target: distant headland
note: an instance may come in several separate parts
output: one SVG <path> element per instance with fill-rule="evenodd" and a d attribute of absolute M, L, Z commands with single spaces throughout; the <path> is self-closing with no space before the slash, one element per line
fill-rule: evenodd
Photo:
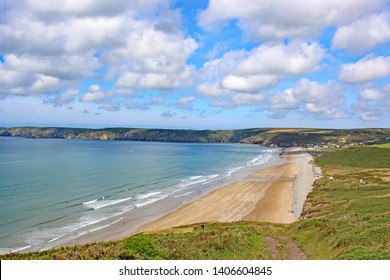
<path fill-rule="evenodd" d="M 50 127 L 14 127 L 10 128 L 0 128 L 0 136 L 7 137 L 46 138 L 73 139 L 96 140 L 117 140 L 140 141 L 174 142 L 197 143 L 236 143 L 257 144 L 272 147 L 290 147 L 299 146 L 308 148 L 325 147 L 343 147 L 376 143 L 388 142 L 390 139 L 390 129 L 386 128 L 341 129 L 286 128 L 257 128 L 233 130 L 202 130 L 180 129 L 155 129 L 133 128 L 106 128 L 98 129 L 76 128 Z"/>

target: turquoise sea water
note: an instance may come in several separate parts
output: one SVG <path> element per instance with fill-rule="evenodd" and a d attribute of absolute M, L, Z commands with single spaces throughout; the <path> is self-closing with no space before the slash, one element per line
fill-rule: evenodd
<path fill-rule="evenodd" d="M 106 227 L 123 219 L 124 215 L 137 217 L 140 224 L 143 217 L 153 218 L 152 211 L 157 206 L 165 211 L 169 211 L 188 201 L 206 193 L 219 185 L 243 176 L 262 166 L 269 165 L 278 160 L 279 150 L 253 145 L 225 144 L 201 144 L 112 141 L 96 141 L 47 139 L 0 138 L 0 253 L 37 250 L 54 247 L 77 237 Z M 134 226 L 140 226 L 134 221 Z"/>

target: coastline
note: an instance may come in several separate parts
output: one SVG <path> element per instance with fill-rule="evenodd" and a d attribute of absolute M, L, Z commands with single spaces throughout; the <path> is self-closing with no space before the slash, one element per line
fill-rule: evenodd
<path fill-rule="evenodd" d="M 98 231 L 89 233 L 69 241 L 65 245 L 83 244 L 102 241 L 118 240 L 137 233 L 154 231 L 189 224 L 203 223 L 216 222 L 253 221 L 290 224 L 298 220 L 307 196 L 316 177 L 311 155 L 300 148 L 287 148 L 281 155 L 282 161 L 271 166 L 254 172 L 242 179 L 225 184 L 193 201 L 189 202 L 166 214 L 159 213 L 159 209 L 149 217 L 138 217 L 141 226 L 132 226 L 129 217 L 125 217 L 113 225 Z M 134 217 L 130 218 L 134 221 Z"/>

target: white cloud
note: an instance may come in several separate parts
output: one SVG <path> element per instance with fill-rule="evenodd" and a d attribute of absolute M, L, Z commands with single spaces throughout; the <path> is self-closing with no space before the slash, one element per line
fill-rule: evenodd
<path fill-rule="evenodd" d="M 18 14 L 7 23 L 0 25 L 0 39 L 5 40 L 0 46 L 1 52 L 10 52 L 18 54 L 41 55 L 39 56 L 52 55 L 62 55 L 60 54 L 74 55 L 87 52 L 94 49 L 114 46 L 121 43 L 121 36 L 122 27 L 125 23 L 125 16 L 120 16 L 111 18 L 101 17 L 94 17 L 72 18 L 58 17 L 63 20 L 52 22 L 45 22 L 35 18 L 26 11 L 26 14 Z"/>
<path fill-rule="evenodd" d="M 366 57 L 360 60 L 355 63 L 343 64 L 339 75 L 339 79 L 348 83 L 353 84 L 361 83 L 370 81 L 376 79 L 385 77 L 390 75 L 390 57 L 385 57 L 381 56 L 377 57 L 366 56 Z"/>
<path fill-rule="evenodd" d="M 49 94 L 57 92 L 63 88 L 69 85 L 69 82 L 49 75 L 29 73 L 20 71 L 8 70 L 4 64 L 0 64 L 0 92 L 4 94 L 19 95 L 38 95 Z"/>
<path fill-rule="evenodd" d="M 338 28 L 333 38 L 332 47 L 336 49 L 345 49 L 351 53 L 360 54 L 372 49 L 378 44 L 382 44 L 390 40 L 390 12 L 384 12 L 384 13 L 372 15 L 363 19 L 360 19 L 349 24 Z"/>
<path fill-rule="evenodd" d="M 178 99 L 176 103 L 176 106 L 180 108 L 191 109 L 192 109 L 191 104 L 194 100 L 195 102 L 196 97 L 192 95 L 187 95 L 189 96 L 184 96 Z"/>
<path fill-rule="evenodd" d="M 172 89 L 173 87 L 172 82 L 166 74 L 154 73 L 148 73 L 142 76 L 141 76 L 139 80 L 138 81 L 139 87 L 145 89 Z"/>
<path fill-rule="evenodd" d="M 19 86 L 24 87 L 28 87 L 34 80 L 34 76 L 28 73 L 17 71 L 6 69 L 1 63 L 0 66 L 0 85 L 1 91 L 5 92 L 9 89 L 14 88 Z"/>
<path fill-rule="evenodd" d="M 261 94 L 257 94 L 241 93 L 237 93 L 232 96 L 232 101 L 237 105 L 250 105 L 257 104 L 262 101 L 264 100 L 264 96 Z"/>
<path fill-rule="evenodd" d="M 338 85 L 331 81 L 323 84 L 305 78 L 298 81 L 296 85 L 283 91 L 274 93 L 270 93 L 266 101 L 266 105 L 267 105 L 272 117 L 279 118 L 285 117 L 291 111 L 302 108 L 301 113 L 306 116 L 316 119 L 332 119 L 345 118 L 349 115 L 344 107 L 344 98 L 341 96 L 342 90 Z"/>
<path fill-rule="evenodd" d="M 107 102 L 98 107 L 98 109 L 103 110 L 105 110 L 111 112 L 119 111 L 121 109 L 122 105 L 122 103 L 117 101 L 118 100 L 107 100 Z"/>
<path fill-rule="evenodd" d="M 268 45 L 266 44 L 258 47 L 251 51 L 245 59 L 239 63 L 237 71 L 243 74 L 252 74 L 257 73 L 257 74 L 280 75 L 296 75 L 315 70 L 318 68 L 318 65 L 324 55 L 324 50 L 316 43 L 309 43 L 297 41 L 293 41 L 286 44 L 272 44 Z"/>
<path fill-rule="evenodd" d="M 118 87 L 133 89 L 135 88 L 142 89 L 165 90 L 171 90 L 183 87 L 190 86 L 192 83 L 195 70 L 192 66 L 185 66 L 182 72 L 175 75 L 170 73 L 158 73 L 150 72 L 143 73 L 126 71 L 120 75 L 115 85 Z"/>
<path fill-rule="evenodd" d="M 288 113 L 290 111 L 296 109 L 298 109 L 300 105 L 300 100 L 296 99 L 293 93 L 293 89 L 289 88 L 281 92 L 274 94 L 269 98 L 268 102 L 269 106 L 269 110 L 271 111 L 273 117 L 278 117 L 276 118 L 285 117 Z"/>
<path fill-rule="evenodd" d="M 60 79 L 73 79 L 77 80 L 82 77 L 83 78 L 92 77 L 95 75 L 94 71 L 98 69 L 99 65 L 96 58 L 89 56 L 85 57 L 79 56 L 48 56 L 46 57 L 23 55 L 18 56 L 13 54 L 9 54 L 4 56 L 5 63 L 4 64 L 7 68 L 18 71 L 23 72 L 37 73 L 56 77 Z"/>
<path fill-rule="evenodd" d="M 352 109 L 359 113 L 360 120 L 367 121 L 379 121 L 383 118 L 390 113 L 390 84 L 385 85 L 382 89 L 375 88 L 373 84 L 368 85 L 368 87 L 362 89 L 359 95 L 359 100 L 351 105 Z"/>
<path fill-rule="evenodd" d="M 197 86 L 197 91 L 201 94 L 205 96 L 214 97 L 220 97 L 229 94 L 229 91 L 222 88 L 220 86 L 218 83 L 202 83 Z"/>
<path fill-rule="evenodd" d="M 125 42 L 125 46 L 116 48 L 109 52 L 103 55 L 103 59 L 110 65 L 116 66 L 120 64 L 130 67 L 132 71 L 137 72 L 171 73 L 176 74 L 183 70 L 187 60 L 198 46 L 195 40 L 191 38 L 185 38 L 181 32 L 171 33 L 165 33 L 160 30 L 153 29 L 153 22 L 128 20 L 127 25 L 131 26 L 127 33 L 122 35 Z M 131 62 L 131 64 L 126 64 L 122 62 Z"/>
<path fill-rule="evenodd" d="M 126 9 L 128 5 L 126 0 L 113 0 L 108 2 L 103 0 L 93 0 L 95 1 L 87 0 L 82 1 L 68 0 L 53 0 L 49 1 L 41 0 L 26 0 L 26 5 L 36 14 L 48 17 L 50 19 L 56 15 L 81 16 L 94 16 L 98 15 L 103 16 L 109 16 L 121 13 Z"/>
<path fill-rule="evenodd" d="M 32 94 L 38 94 L 37 89 L 48 90 L 39 82 L 44 76 L 45 84 L 49 83 L 50 76 L 67 85 L 78 86 L 80 80 L 93 78 L 98 79 L 103 77 L 110 80 L 119 80 L 113 91 L 118 92 L 131 92 L 133 87 L 143 89 L 170 90 L 188 86 L 192 84 L 195 68 L 186 62 L 198 47 L 197 41 L 182 32 L 181 15 L 178 10 L 171 10 L 168 1 L 153 0 L 137 1 L 114 0 L 109 2 L 101 0 L 89 0 L 81 1 L 67 0 L 39 1 L 25 0 L 11 3 L 7 6 L 7 11 L 2 11 L 3 18 L 0 27 L 0 52 L 3 56 L 4 62 L 2 67 L 8 71 L 5 79 L 19 80 L 23 77 L 28 80 L 12 86 L 0 86 L 5 93 L 28 95 L 34 82 Z M 87 93 L 83 98 L 87 100 L 99 98 L 97 93 Z M 136 77 L 128 80 L 130 72 Z"/>
<path fill-rule="evenodd" d="M 161 96 L 154 96 L 150 98 L 146 103 L 146 105 L 162 105 L 166 104 L 166 100 L 165 97 Z"/>
<path fill-rule="evenodd" d="M 45 102 L 47 104 L 51 104 L 56 107 L 61 106 L 63 106 L 71 103 L 75 101 L 75 97 L 80 93 L 79 89 L 75 88 L 70 88 L 62 92 L 62 93 L 50 98 L 46 99 Z"/>
<path fill-rule="evenodd" d="M 256 92 L 267 87 L 275 86 L 283 79 L 287 77 L 295 76 L 317 70 L 324 55 L 324 50 L 316 43 L 306 43 L 299 41 L 293 41 L 286 44 L 267 44 L 257 47 L 250 51 L 233 51 L 225 53 L 221 58 L 206 62 L 200 72 L 199 78 L 206 81 L 198 86 L 198 90 L 204 94 L 210 96 L 221 96 L 229 94 L 229 92 Z"/>
<path fill-rule="evenodd" d="M 238 26 L 243 29 L 248 37 L 261 41 L 287 38 L 306 37 L 320 32 L 323 28 L 333 25 L 346 23 L 372 11 L 378 10 L 383 7 L 385 1 L 377 0 L 346 0 L 342 1 L 336 0 L 314 0 L 310 1 L 302 0 L 297 0 L 293 1 L 289 0 L 231 0 L 227 1 L 221 0 L 210 0 L 207 9 L 203 11 L 199 14 L 198 22 L 205 30 L 215 30 L 227 24 L 231 19 L 238 19 Z"/>
<path fill-rule="evenodd" d="M 259 90 L 259 89 L 271 86 L 276 85 L 278 81 L 278 77 L 271 75 L 252 75 L 240 76 L 232 75 L 228 75 L 221 80 L 221 87 L 228 90 L 233 91 L 238 91 L 251 92 Z"/>
<path fill-rule="evenodd" d="M 29 89 L 31 92 L 38 93 L 51 93 L 63 88 L 66 84 L 67 83 L 55 77 L 43 75 L 37 75 L 36 79 Z"/>
<path fill-rule="evenodd" d="M 235 108 L 242 105 L 256 105 L 263 101 L 265 98 L 262 94 L 256 93 L 258 94 L 244 93 L 234 93 L 229 96 L 224 98 L 217 98 L 213 100 L 210 104 L 210 105 L 214 107 L 231 108 Z"/>
<path fill-rule="evenodd" d="M 102 101 L 107 99 L 111 97 L 112 93 L 110 92 L 106 92 L 102 91 L 100 85 L 94 84 L 95 85 L 91 85 L 87 92 L 85 93 L 81 99 L 82 102 L 91 102 Z"/>
<path fill-rule="evenodd" d="M 360 92 L 360 98 L 364 100 L 376 100 L 382 98 L 384 95 L 385 94 L 381 91 L 374 89 L 367 88 L 369 89 L 364 89 L 364 90 Z"/>
<path fill-rule="evenodd" d="M 294 96 L 300 100 L 309 103 L 323 102 L 324 100 L 331 101 L 336 103 L 340 103 L 340 100 L 338 100 L 338 95 L 342 90 L 338 87 L 333 82 L 329 82 L 325 84 L 318 83 L 318 82 L 303 78 L 297 83 L 293 90 Z"/>
<path fill-rule="evenodd" d="M 116 86 L 120 87 L 145 89 L 164 90 L 171 90 L 189 86 L 192 84 L 195 73 L 195 67 L 186 63 L 188 59 L 198 47 L 197 42 L 190 37 L 184 37 L 182 32 L 175 29 L 164 32 L 160 29 L 155 29 L 154 25 L 157 22 L 140 21 L 130 20 L 127 25 L 130 26 L 128 32 L 123 37 L 125 44 L 102 55 L 102 61 L 111 67 L 112 72 L 119 76 Z"/>

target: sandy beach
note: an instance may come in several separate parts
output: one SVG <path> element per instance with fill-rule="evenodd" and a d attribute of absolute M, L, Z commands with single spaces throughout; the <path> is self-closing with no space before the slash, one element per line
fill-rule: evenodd
<path fill-rule="evenodd" d="M 220 188 L 213 191 L 207 195 L 193 202 L 187 204 L 155 221 L 141 227 L 138 232 L 150 231 L 173 227 L 188 224 L 214 222 L 253 221 L 279 223 L 291 223 L 299 219 L 300 213 L 307 195 L 310 190 L 315 179 L 311 162 L 313 157 L 299 148 L 291 148 L 286 150 L 283 154 L 284 162 L 280 164 L 255 172 L 243 180 L 232 183 L 225 187 Z"/>
<path fill-rule="evenodd" d="M 298 220 L 306 197 L 310 191 L 318 171 L 313 165 L 311 155 L 299 148 L 287 148 L 283 153 L 281 163 L 255 172 L 243 179 L 232 182 L 215 190 L 196 200 L 188 203 L 161 217 L 138 228 L 134 228 L 126 222 L 126 218 L 104 230 L 87 234 L 71 241 L 66 245 L 78 244 L 106 240 L 113 240 L 120 239 L 132 234 L 159 230 L 189 224 L 215 222 L 253 221 L 289 224 Z M 148 217 L 142 217 L 146 222 Z"/>

